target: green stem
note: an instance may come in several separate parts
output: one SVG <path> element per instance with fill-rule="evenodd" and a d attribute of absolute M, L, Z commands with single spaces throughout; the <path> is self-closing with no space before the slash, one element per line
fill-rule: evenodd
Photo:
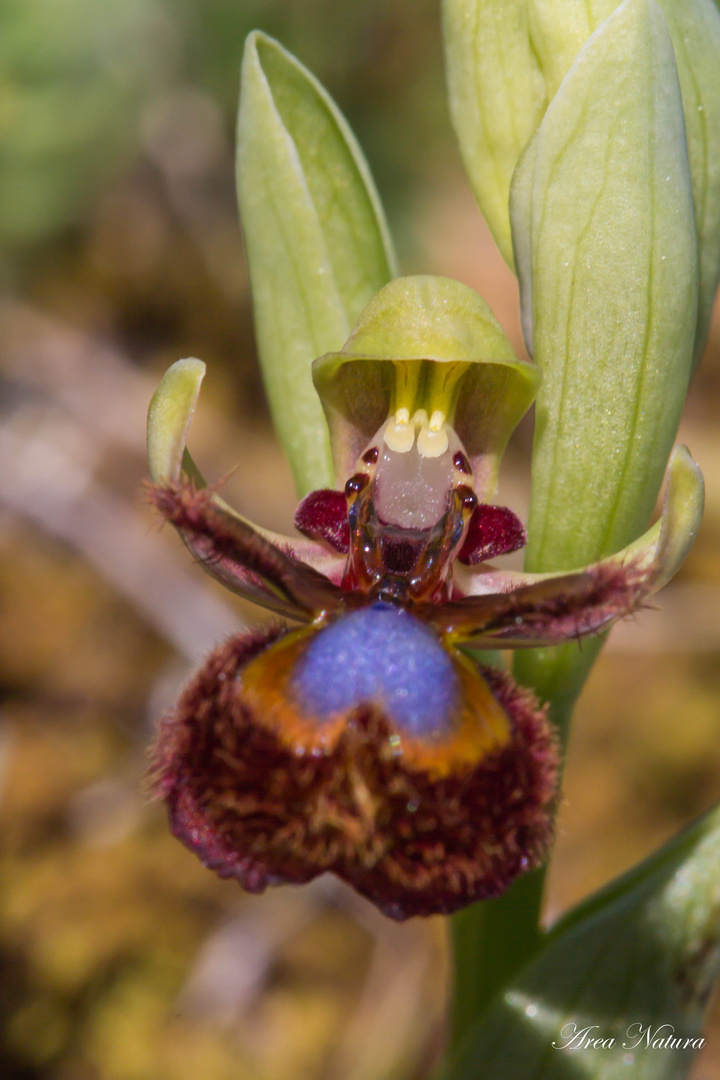
<path fill-rule="evenodd" d="M 563 763 L 574 705 L 593 665 L 606 639 L 606 635 L 599 635 L 579 642 L 569 642 L 559 646 L 528 650 L 518 650 L 515 655 L 513 667 L 513 676 L 519 684 L 532 689 L 540 701 L 549 704 L 549 715 L 557 730 L 561 749 L 561 763 Z"/>
<path fill-rule="evenodd" d="M 538 870 L 518 879 L 502 897 L 470 906 L 452 917 L 451 932 L 454 957 L 449 1053 L 451 1057 L 459 1049 L 485 1009 L 495 995 L 538 948 L 541 938 L 539 918 L 545 872 Z"/>
<path fill-rule="evenodd" d="M 453 955 L 453 980 L 449 1027 L 448 1056 L 451 1062 L 490 1002 L 531 958 L 542 942 L 540 918 L 546 871 L 541 869 L 519 878 L 503 896 L 495 900 L 478 903 L 453 916 L 451 923 Z M 582 649 L 575 643 L 549 648 L 518 652 L 515 657 L 514 675 L 518 682 L 533 689 L 540 700 L 549 703 L 551 718 L 557 727 L 563 758 L 574 704 L 604 639 L 596 638 L 582 644 Z"/>

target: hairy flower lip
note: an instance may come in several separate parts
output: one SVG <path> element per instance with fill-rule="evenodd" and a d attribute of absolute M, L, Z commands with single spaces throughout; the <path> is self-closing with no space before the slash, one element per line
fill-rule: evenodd
<path fill-rule="evenodd" d="M 172 714 L 163 720 L 153 755 L 154 787 L 168 805 L 173 833 L 222 877 L 235 877 L 251 892 L 279 882 L 303 883 L 330 869 L 395 919 L 450 912 L 475 900 L 499 895 L 517 874 L 540 864 L 552 840 L 558 746 L 547 718 L 530 693 L 516 686 L 509 676 L 494 670 L 478 669 L 512 719 L 511 741 L 498 751 L 481 756 L 477 762 L 436 777 L 414 762 L 412 754 L 397 751 L 394 727 L 379 710 L 361 705 L 350 712 L 333 745 L 320 752 L 304 752 L 295 735 L 289 743 L 277 735 L 248 704 L 238 672 L 287 635 L 277 627 L 263 634 L 237 635 L 217 648 L 187 686 Z"/>

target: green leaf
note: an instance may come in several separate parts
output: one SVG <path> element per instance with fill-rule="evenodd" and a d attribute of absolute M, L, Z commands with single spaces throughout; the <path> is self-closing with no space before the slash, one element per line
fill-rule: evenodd
<path fill-rule="evenodd" d="M 327 427 L 311 379 L 311 363 L 317 356 L 341 347 L 364 305 L 394 275 L 394 257 L 380 202 L 361 151 L 340 112 L 314 77 L 275 41 L 257 31 L 248 38 L 243 59 L 238 127 L 238 194 L 249 266 L 260 358 L 275 425 L 288 456 L 300 494 L 334 483 Z"/>
<path fill-rule="evenodd" d="M 443 0 L 443 23 L 450 110 L 468 176 L 486 220 L 505 259 L 512 268 L 514 262 L 508 205 L 512 175 L 525 146 L 539 125 L 546 110 L 583 43 L 618 4 L 615 0 L 476 0 Z"/>
<path fill-rule="evenodd" d="M 450 112 L 467 172 L 479 204 L 504 258 L 512 267 L 513 257 L 508 204 L 511 177 L 522 149 L 539 124 L 547 105 L 545 80 L 530 40 L 528 0 L 443 0 L 443 27 Z"/>
<path fill-rule="evenodd" d="M 720 274 L 720 13 L 712 0 L 660 0 L 673 42 L 683 100 L 688 151 L 692 183 L 698 244 L 699 270 L 698 313 L 695 341 L 695 363 L 699 360 L 705 345 Z"/>
<path fill-rule="evenodd" d="M 526 300 L 531 291 L 534 358 L 544 374 L 537 402 L 527 568 L 541 571 L 579 567 L 625 546 L 645 528 L 657 495 L 682 410 L 692 360 L 697 284 L 695 229 L 680 96 L 672 48 L 662 14 L 653 0 L 626 0 L 584 46 L 550 106 L 519 173 L 511 208 L 518 230 L 530 227 L 529 249 L 522 254 L 521 287 Z"/>
<path fill-rule="evenodd" d="M 468 175 L 481 208 L 507 262 L 513 264 L 507 208 L 512 174 L 520 156 L 586 40 L 619 6 L 615 0 L 444 0 L 446 60 L 451 112 Z M 659 0 L 672 40 L 682 94 L 698 239 L 699 265 L 699 304 L 695 348 L 696 361 L 703 351 L 720 272 L 720 14 L 713 0 Z"/>
<path fill-rule="evenodd" d="M 704 1011 L 720 965 L 720 806 L 716 808 L 635 869 L 572 911 L 549 933 L 539 953 L 515 978 L 478 1024 L 455 1061 L 443 1074 L 443 1080 L 612 1080 L 632 1076 L 634 1080 L 678 1080 L 686 1076 L 701 1037 Z M 573 1034 L 589 1028 L 588 1037 L 606 1040 L 606 1045 L 572 1049 L 567 1045 Z M 656 1038 L 690 1039 L 689 1047 L 652 1045 Z"/>

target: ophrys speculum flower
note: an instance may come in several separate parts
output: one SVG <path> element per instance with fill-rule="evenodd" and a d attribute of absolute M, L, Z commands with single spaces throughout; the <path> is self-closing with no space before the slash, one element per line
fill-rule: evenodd
<path fill-rule="evenodd" d="M 499 462 L 509 435 L 531 402 L 539 379 L 533 365 L 517 360 L 488 308 L 470 289 L 445 279 L 410 278 L 393 281 L 367 307 L 343 351 L 316 360 L 314 378 L 328 418 L 336 469 L 345 491 L 317 491 L 304 499 L 295 515 L 303 540 L 268 534 L 233 513 L 201 480 L 183 445 L 205 366 L 184 360 L 169 370 L 151 405 L 149 431 L 153 502 L 211 574 L 242 596 L 303 625 L 235 636 L 217 648 L 190 682 L 173 713 L 163 721 L 154 759 L 158 790 L 168 805 L 173 831 L 210 867 L 255 891 L 280 882 L 305 882 L 325 871 L 334 871 L 394 918 L 453 911 L 474 900 L 499 895 L 517 875 L 540 864 L 551 841 L 558 765 L 556 743 L 544 709 L 504 671 L 479 664 L 468 650 L 543 645 L 595 633 L 638 607 L 676 571 L 692 542 L 701 510 L 702 487 L 697 468 L 682 448 L 672 458 L 663 519 L 635 545 L 593 566 L 566 574 L 530 575 L 498 569 L 487 562 L 523 545 L 525 532 L 512 511 L 492 505 Z"/>

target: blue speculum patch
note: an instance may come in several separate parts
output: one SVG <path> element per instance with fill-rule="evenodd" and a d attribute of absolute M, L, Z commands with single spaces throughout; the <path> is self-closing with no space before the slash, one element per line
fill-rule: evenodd
<path fill-rule="evenodd" d="M 339 619 L 313 637 L 292 678 L 292 687 L 300 709 L 322 721 L 363 704 L 379 705 L 399 729 L 416 736 L 443 734 L 450 730 L 460 694 L 459 680 L 451 659 L 431 630 L 407 611 L 386 603 L 377 603 Z"/>

